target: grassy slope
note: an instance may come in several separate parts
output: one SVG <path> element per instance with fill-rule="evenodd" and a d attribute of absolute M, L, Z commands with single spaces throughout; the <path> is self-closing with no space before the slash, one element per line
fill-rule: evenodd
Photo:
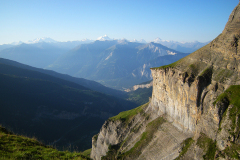
<path fill-rule="evenodd" d="M 76 152 L 63 151 L 59 151 L 50 146 L 48 146 L 44 145 L 35 139 L 22 136 L 16 135 L 10 132 L 4 128 L 0 126 L 0 160 L 13 159 L 70 159 L 85 160 L 90 159 L 82 153 Z"/>
<path fill-rule="evenodd" d="M 145 104 L 140 106 L 134 109 L 122 112 L 121 112 L 117 115 L 113 117 L 112 117 L 109 119 L 114 121 L 116 120 L 120 120 L 126 123 L 127 124 L 133 117 L 139 113 L 143 112 L 143 108 L 147 106 L 149 103 L 147 103 Z"/>

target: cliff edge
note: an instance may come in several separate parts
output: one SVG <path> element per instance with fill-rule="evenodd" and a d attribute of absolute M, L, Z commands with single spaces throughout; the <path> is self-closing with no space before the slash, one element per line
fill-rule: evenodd
<path fill-rule="evenodd" d="M 99 134 L 93 137 L 91 158 L 98 160 L 103 159 L 207 159 L 240 159 L 240 74 L 240 54 L 239 50 L 240 26 L 240 4 L 238 4 L 231 14 L 223 32 L 215 39 L 207 45 L 186 57 L 172 64 L 151 69 L 153 80 L 153 85 L 152 98 L 150 98 L 149 103 L 129 111 L 123 112 L 116 116 L 111 118 L 105 122 Z"/>

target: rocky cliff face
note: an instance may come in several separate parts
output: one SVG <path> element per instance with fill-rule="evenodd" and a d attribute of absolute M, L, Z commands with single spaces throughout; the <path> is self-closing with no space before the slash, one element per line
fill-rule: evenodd
<path fill-rule="evenodd" d="M 198 81 L 194 81 L 190 84 L 184 80 L 184 73 L 173 69 L 169 68 L 164 70 L 152 69 L 153 81 L 153 89 L 151 105 L 153 109 L 157 111 L 159 115 L 166 114 L 169 120 L 169 121 L 173 122 L 178 128 L 184 131 L 188 131 L 193 132 L 195 129 L 198 118 L 201 111 L 200 106 L 198 107 L 196 102 L 198 98 Z"/>
<path fill-rule="evenodd" d="M 110 118 L 103 126 L 97 138 L 93 139 L 93 146 L 91 156 L 94 159 L 179 159 L 240 159 L 240 78 L 239 80 L 240 68 L 239 64 L 240 58 L 239 50 L 240 24 L 240 5 L 238 5 L 231 14 L 228 22 L 223 32 L 214 40 L 209 44 L 188 56 L 174 63 L 169 65 L 151 69 L 153 80 L 153 88 L 152 97 L 149 103 L 136 109 L 121 113 L 117 116 Z"/>
<path fill-rule="evenodd" d="M 179 130 L 173 125 L 167 121 L 162 117 L 152 110 L 151 104 L 148 103 L 133 110 L 123 112 L 116 116 L 111 118 L 105 122 L 99 134 L 94 136 L 92 142 L 92 147 L 91 158 L 96 160 L 105 159 L 115 159 L 119 158 L 126 159 L 149 159 L 150 157 L 153 159 L 159 159 L 163 157 L 169 159 L 176 158 L 178 155 L 182 145 L 181 143 L 187 138 L 191 137 L 193 135 L 191 134 L 184 133 Z"/>

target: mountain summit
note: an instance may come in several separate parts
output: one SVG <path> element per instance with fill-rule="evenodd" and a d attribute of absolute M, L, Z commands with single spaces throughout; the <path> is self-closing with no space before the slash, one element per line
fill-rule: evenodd
<path fill-rule="evenodd" d="M 102 36 L 98 38 L 97 39 L 97 40 L 102 41 L 111 40 L 113 40 L 106 35 L 105 35 L 103 36 Z"/>
<path fill-rule="evenodd" d="M 161 44 L 169 48 L 185 53 L 191 53 L 195 51 L 200 48 L 209 43 L 210 42 L 202 42 L 204 43 L 196 41 L 190 42 L 181 42 L 169 40 L 163 40 L 158 37 L 159 38 L 154 39 L 152 42 Z"/>
<path fill-rule="evenodd" d="M 215 51 L 217 52 L 221 52 L 226 58 L 231 58 L 227 56 L 231 56 L 233 58 L 239 59 L 239 47 L 238 47 L 240 43 L 239 41 L 240 35 L 240 6 L 238 5 L 233 11 L 230 16 L 228 21 L 222 33 L 212 42 L 211 43 L 210 48 Z"/>
<path fill-rule="evenodd" d="M 42 38 L 37 38 L 33 40 L 29 40 L 28 42 L 25 42 L 29 44 L 43 42 L 50 43 L 54 43 L 58 42 L 48 37 L 44 37 Z"/>
<path fill-rule="evenodd" d="M 240 68 L 239 64 L 240 54 L 239 52 L 240 50 L 238 46 L 240 45 L 239 39 L 240 37 L 240 6 L 238 5 L 233 11 L 230 16 L 228 21 L 223 31 L 220 35 L 207 45 L 202 48 L 201 49 L 186 57 L 177 63 L 175 67 L 176 67 L 182 70 L 186 70 L 190 64 L 195 64 L 206 63 L 209 67 L 209 65 L 213 66 L 214 71 L 219 73 L 221 69 L 232 71 L 234 75 L 240 72 Z M 236 81 L 231 82 L 236 84 Z M 236 80 L 239 81 L 238 77 Z M 240 84 L 240 82 L 237 83 Z"/>

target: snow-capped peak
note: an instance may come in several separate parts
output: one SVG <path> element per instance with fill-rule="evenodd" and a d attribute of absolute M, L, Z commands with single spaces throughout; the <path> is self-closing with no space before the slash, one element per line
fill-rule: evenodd
<path fill-rule="evenodd" d="M 129 41 L 127 39 L 123 38 L 124 39 L 119 39 L 118 42 L 120 44 L 127 44 Z"/>
<path fill-rule="evenodd" d="M 140 39 L 139 42 L 142 43 L 147 43 L 144 39 Z"/>
<path fill-rule="evenodd" d="M 102 41 L 111 40 L 113 39 L 110 39 L 107 35 L 103 35 L 105 36 L 102 36 L 98 38 L 97 39 L 97 40 Z"/>
<path fill-rule="evenodd" d="M 129 41 L 132 42 L 144 43 L 148 43 L 143 39 L 139 40 L 133 39 L 135 40 Z"/>
<path fill-rule="evenodd" d="M 58 42 L 48 37 L 44 37 L 42 38 L 37 38 L 33 40 L 29 40 L 29 41 L 25 43 L 29 44 L 43 42 L 50 43 L 54 43 Z"/>
<path fill-rule="evenodd" d="M 134 39 L 131 41 L 129 42 L 138 42 L 138 40 Z"/>
<path fill-rule="evenodd" d="M 90 39 L 85 38 L 85 39 L 80 40 L 83 42 L 86 41 L 93 41 Z"/>
<path fill-rule="evenodd" d="M 163 41 L 158 37 L 152 41 L 155 43 L 159 43 Z"/>
<path fill-rule="evenodd" d="M 151 42 L 157 43 L 161 43 L 159 44 L 166 42 L 171 43 L 169 42 L 175 43 L 179 43 L 177 41 L 167 40 L 163 40 L 158 37 L 158 38 L 155 39 Z"/>

